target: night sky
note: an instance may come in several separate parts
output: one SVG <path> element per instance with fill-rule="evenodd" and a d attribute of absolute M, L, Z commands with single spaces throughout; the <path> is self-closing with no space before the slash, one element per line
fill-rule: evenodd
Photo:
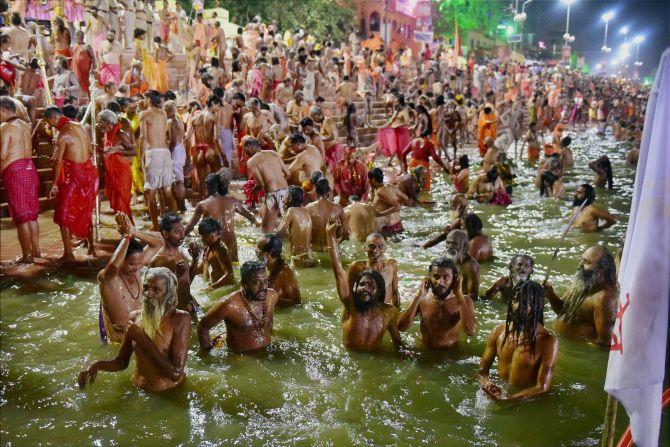
<path fill-rule="evenodd" d="M 618 32 L 624 25 L 629 27 L 628 40 L 631 44 L 631 64 L 635 57 L 635 45 L 632 41 L 637 34 L 643 35 L 646 39 L 640 44 L 639 59 L 644 63 L 639 72 L 643 77 L 654 72 L 657 67 L 663 50 L 670 45 L 670 0 L 577 0 L 571 5 L 570 24 L 570 33 L 576 37 L 572 47 L 585 55 L 592 71 L 597 63 L 614 59 L 619 47 L 624 40 L 624 36 Z M 567 8 L 561 0 L 535 0 L 526 7 L 527 18 L 526 29 L 537 34 L 536 40 L 561 40 L 565 30 Z M 607 45 L 613 49 L 605 58 L 600 51 L 604 36 L 604 23 L 601 19 L 601 15 L 611 10 L 615 16 L 609 23 Z M 520 0 L 519 5 L 524 1 Z"/>

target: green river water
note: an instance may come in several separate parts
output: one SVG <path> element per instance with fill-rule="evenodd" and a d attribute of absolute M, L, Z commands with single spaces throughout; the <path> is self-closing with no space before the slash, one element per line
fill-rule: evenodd
<path fill-rule="evenodd" d="M 46 445 L 150 446 L 157 445 L 311 445 L 586 446 L 599 444 L 606 398 L 603 389 L 608 353 L 596 347 L 560 338 L 560 354 L 550 394 L 531 402 L 502 405 L 489 401 L 479 389 L 475 373 L 490 330 L 504 319 L 506 308 L 502 302 L 476 302 L 478 334 L 462 342 L 457 353 L 442 354 L 420 352 L 410 357 L 395 354 L 387 338 L 384 351 L 376 355 L 348 352 L 342 347 L 340 325 L 341 308 L 329 266 L 297 271 L 304 301 L 300 307 L 276 312 L 272 345 L 262 356 L 235 355 L 222 348 L 205 357 L 198 355 L 196 330 L 192 330 L 186 383 L 177 390 L 154 396 L 135 388 L 132 383 L 133 360 L 127 371 L 116 374 L 101 372 L 93 385 L 81 393 L 75 383 L 77 374 L 93 360 L 115 356 L 117 347 L 100 345 L 97 324 L 99 293 L 92 274 L 83 279 L 63 271 L 27 284 L 4 284 L 0 304 L 1 440 L 7 446 Z M 481 292 L 506 270 L 506 262 L 517 252 L 527 252 L 536 259 L 535 279 L 541 279 L 569 213 L 570 201 L 541 198 L 532 183 L 535 168 L 521 161 L 516 167 L 518 185 L 508 208 L 474 204 L 474 211 L 483 218 L 486 233 L 494 240 L 496 260 L 481 266 Z M 614 251 L 627 226 L 635 170 L 624 163 L 628 146 L 590 132 L 578 133 L 574 141 L 575 168 L 565 176 L 570 197 L 578 185 L 594 177 L 585 165 L 604 153 L 611 157 L 615 180 L 614 191 L 598 190 L 597 203 L 619 216 L 620 223 L 600 234 L 570 233 L 556 263 L 553 284 L 563 292 L 577 266 L 580 254 L 589 246 L 602 242 Z M 432 208 L 406 208 L 402 212 L 406 233 L 402 240 L 389 243 L 388 256 L 398 259 L 403 309 L 415 292 L 430 260 L 445 250 L 443 243 L 427 252 L 413 246 L 444 226 L 448 216 L 448 204 L 442 202 Z M 259 232 L 240 220 L 241 261 L 254 258 L 252 245 Z M 206 309 L 232 289 L 219 290 L 207 296 L 201 295 L 202 279 L 196 278 L 193 292 Z M 442 174 L 434 176 L 433 200 L 444 201 L 453 189 Z M 360 247 L 347 241 L 342 248 L 346 262 L 364 257 Z M 417 341 L 418 321 L 403 338 L 412 347 Z M 617 429 L 620 434 L 628 420 L 620 408 Z M 547 304 L 547 324 L 550 328 L 555 316 Z"/>

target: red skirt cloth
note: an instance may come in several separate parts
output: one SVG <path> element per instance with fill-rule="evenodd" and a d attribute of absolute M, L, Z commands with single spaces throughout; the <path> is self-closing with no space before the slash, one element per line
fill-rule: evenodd
<path fill-rule="evenodd" d="M 109 200 L 111 209 L 115 212 L 121 211 L 127 215 L 132 223 L 134 223 L 130 206 L 132 182 L 132 173 L 131 166 L 127 158 L 117 153 L 113 153 L 105 157 L 104 161 L 105 171 L 105 191 L 106 195 Z"/>
<path fill-rule="evenodd" d="M 38 192 L 39 181 L 36 168 L 31 158 L 25 158 L 12 161 L 2 172 L 2 184 L 4 188 L 9 207 L 9 211 L 15 225 L 19 225 L 31 221 L 36 221 L 38 216 L 39 209 Z"/>
<path fill-rule="evenodd" d="M 62 176 L 58 183 L 58 193 L 56 199 L 56 207 L 54 215 L 54 222 L 70 230 L 73 235 L 85 239 L 89 234 L 92 223 L 92 215 L 98 191 L 98 172 L 90 159 L 80 164 L 69 160 L 62 160 Z"/>
<path fill-rule="evenodd" d="M 380 146 L 380 150 L 385 156 L 390 157 L 397 155 L 409 144 L 410 138 L 408 129 L 404 127 L 399 127 L 397 128 L 380 128 L 377 134 L 377 141 Z"/>
<path fill-rule="evenodd" d="M 325 149 L 326 163 L 330 172 L 333 173 L 336 166 L 339 161 L 343 159 L 344 153 L 344 147 L 340 144 L 335 144 L 328 148 Z"/>
<path fill-rule="evenodd" d="M 387 225 L 382 227 L 381 230 L 382 235 L 386 237 L 401 233 L 404 231 L 404 228 L 401 221 L 398 221 L 398 222 L 392 225 Z"/>

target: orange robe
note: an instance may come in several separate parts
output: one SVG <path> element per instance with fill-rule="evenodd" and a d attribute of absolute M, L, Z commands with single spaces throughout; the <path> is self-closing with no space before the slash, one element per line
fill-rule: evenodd
<path fill-rule="evenodd" d="M 84 45 L 76 45 L 73 52 L 72 61 L 73 70 L 82 90 L 86 95 L 90 95 L 89 84 L 89 79 L 91 68 L 93 61 L 89 52 L 87 49 L 87 45 L 83 44 Z"/>
<path fill-rule="evenodd" d="M 495 140 L 497 136 L 497 120 L 494 113 L 486 114 L 482 112 L 479 116 L 478 125 L 478 135 L 477 139 L 479 152 L 482 157 L 486 154 L 487 149 L 484 142 L 489 138 Z"/>

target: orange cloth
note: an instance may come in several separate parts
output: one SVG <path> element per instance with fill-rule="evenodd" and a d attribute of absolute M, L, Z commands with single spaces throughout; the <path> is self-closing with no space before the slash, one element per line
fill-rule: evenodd
<path fill-rule="evenodd" d="M 138 94 L 144 94 L 148 89 L 148 84 L 143 76 L 139 79 L 137 79 L 131 75 L 132 70 L 127 70 L 124 75 L 123 82 L 129 86 L 129 96 L 132 97 Z M 133 86 L 131 85 L 137 83 L 141 85 Z"/>
<path fill-rule="evenodd" d="M 70 230 L 73 235 L 82 238 L 88 237 L 92 224 L 92 213 L 95 206 L 98 190 L 98 172 L 91 159 L 81 163 L 77 163 L 65 158 L 62 162 L 61 176 L 57 182 L 58 190 L 56 201 L 56 207 L 53 219 L 55 223 Z"/>
<path fill-rule="evenodd" d="M 486 154 L 487 149 L 484 143 L 489 138 L 495 141 L 497 134 L 497 122 L 496 117 L 494 113 L 486 114 L 482 112 L 479 116 L 478 125 L 478 137 L 477 137 L 479 152 L 482 157 Z"/>
<path fill-rule="evenodd" d="M 168 88 L 168 77 L 167 64 L 165 60 L 155 60 L 155 70 L 156 76 L 155 81 L 155 85 L 154 89 L 162 93 L 167 92 Z"/>
<path fill-rule="evenodd" d="M 90 95 L 89 84 L 89 77 L 93 61 L 86 45 L 79 45 L 75 46 L 72 58 L 72 67 L 82 90 L 86 95 Z"/>
<path fill-rule="evenodd" d="M 116 212 L 120 211 L 126 214 L 133 223 L 132 212 L 130 206 L 132 182 L 132 172 L 130 163 L 126 157 L 118 153 L 114 153 L 104 157 L 104 165 L 106 174 L 105 179 L 105 192 L 110 204 L 110 208 Z"/>
<path fill-rule="evenodd" d="M 424 183 L 424 188 L 426 191 L 430 191 L 431 183 L 431 177 L 430 164 L 428 161 L 422 160 L 416 158 L 412 158 L 409 163 L 408 166 L 410 170 L 416 167 L 421 166 L 425 168 L 424 171 L 425 180 Z"/>

